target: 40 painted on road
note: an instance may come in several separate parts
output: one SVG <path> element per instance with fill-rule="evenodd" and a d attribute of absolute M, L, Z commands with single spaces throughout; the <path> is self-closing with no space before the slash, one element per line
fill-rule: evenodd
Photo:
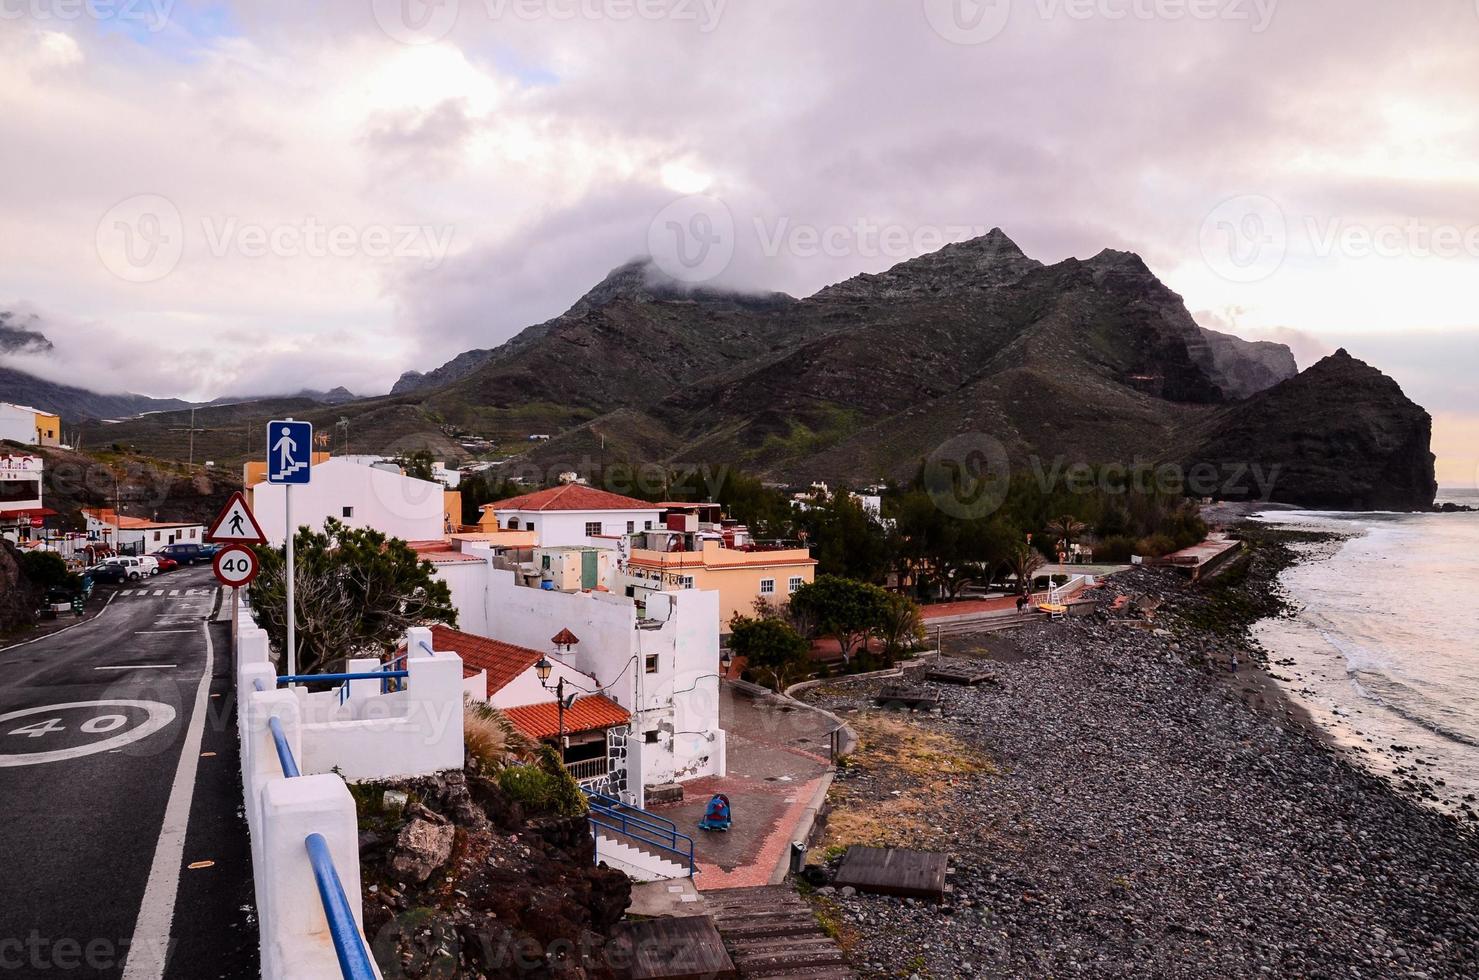
<path fill-rule="evenodd" d="M 176 717 L 175 708 L 157 701 L 115 699 L 57 704 L 30 708 L 0 714 L 0 768 L 58 762 L 117 749 L 152 735 L 169 725 Z"/>

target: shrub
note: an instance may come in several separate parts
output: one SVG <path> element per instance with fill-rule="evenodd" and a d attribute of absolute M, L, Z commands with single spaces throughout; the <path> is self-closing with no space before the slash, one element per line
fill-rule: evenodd
<path fill-rule="evenodd" d="M 1115 564 L 1120 564 L 1128 562 L 1131 556 L 1136 553 L 1136 542 L 1131 537 L 1123 535 L 1114 535 L 1106 538 L 1094 548 L 1094 561 Z"/>
<path fill-rule="evenodd" d="M 499 770 L 497 779 L 501 789 L 531 812 L 573 817 L 585 814 L 588 809 L 584 796 L 576 782 L 565 769 L 553 747 L 545 745 L 540 748 L 537 763 L 530 765 L 511 765 Z"/>
<path fill-rule="evenodd" d="M 532 753 L 532 746 L 528 739 L 514 728 L 505 715 L 487 703 L 469 699 L 464 706 L 464 739 L 466 755 L 484 772 L 493 771 L 509 757 L 529 757 Z"/>
<path fill-rule="evenodd" d="M 1154 534 L 1140 539 L 1136 544 L 1136 553 L 1146 557 L 1159 558 L 1178 550 L 1175 539 L 1165 534 Z"/>

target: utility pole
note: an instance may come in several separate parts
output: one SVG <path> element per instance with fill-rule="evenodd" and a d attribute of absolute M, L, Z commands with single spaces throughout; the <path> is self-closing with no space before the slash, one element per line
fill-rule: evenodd
<path fill-rule="evenodd" d="M 186 467 L 193 472 L 193 450 L 194 436 L 196 432 L 204 432 L 209 430 L 197 428 L 195 424 L 195 415 L 196 409 L 192 407 L 190 411 L 190 423 L 187 429 L 174 428 L 172 431 L 187 431 L 189 435 L 189 461 Z"/>

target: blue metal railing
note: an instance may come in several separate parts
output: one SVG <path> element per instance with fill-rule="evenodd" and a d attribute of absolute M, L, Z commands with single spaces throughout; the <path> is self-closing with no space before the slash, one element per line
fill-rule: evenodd
<path fill-rule="evenodd" d="M 304 838 L 342 975 L 349 980 L 374 980 L 376 975 L 325 839 L 319 834 L 313 833 Z"/>
<path fill-rule="evenodd" d="M 692 838 L 678 832 L 673 822 L 644 810 L 630 806 L 610 797 L 587 791 L 589 807 L 588 820 L 593 829 L 605 829 L 625 836 L 635 843 L 673 856 L 679 864 L 685 867 L 689 878 L 695 875 L 694 844 Z"/>
<path fill-rule="evenodd" d="M 409 672 L 405 670 L 378 670 L 373 672 L 296 675 L 284 675 L 277 678 L 277 684 L 301 684 L 317 682 L 342 682 L 358 680 L 368 680 L 392 678 L 404 678 L 409 676 Z"/>
<path fill-rule="evenodd" d="M 375 980 L 376 975 L 363 939 L 325 839 L 321 834 L 311 833 L 305 837 L 305 844 L 342 976 L 347 980 Z M 267 721 L 285 778 L 297 778 L 301 774 L 285 734 L 280 718 L 272 716 Z M 253 688 L 264 693 L 268 687 L 258 678 Z M 323 679 L 331 675 L 307 675 L 311 678 Z M 374 678 L 377 674 L 344 676 Z M 279 678 L 280 683 L 292 678 Z"/>

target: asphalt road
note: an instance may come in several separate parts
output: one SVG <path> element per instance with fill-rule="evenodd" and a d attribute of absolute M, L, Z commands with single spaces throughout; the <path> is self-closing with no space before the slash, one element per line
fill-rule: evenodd
<path fill-rule="evenodd" d="M 98 617 L 31 643 L 0 651 L 0 950 L 0 978 L 37 976 L 167 978 L 249 977 L 259 975 L 249 845 L 241 804 L 227 626 L 208 622 L 218 596 L 208 565 L 163 574 L 140 584 L 119 589 Z"/>

